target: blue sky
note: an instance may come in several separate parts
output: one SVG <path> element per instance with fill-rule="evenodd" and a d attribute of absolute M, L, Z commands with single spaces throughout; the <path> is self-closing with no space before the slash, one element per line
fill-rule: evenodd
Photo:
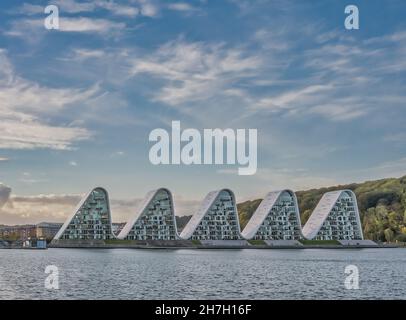
<path fill-rule="evenodd" d="M 139 0 L 117 1 L 98 0 L 6 1 L 0 2 L 0 182 L 7 199 L 0 215 L 0 223 L 47 220 L 60 222 L 80 195 L 96 185 L 105 186 L 116 201 L 119 219 L 131 210 L 133 203 L 151 189 L 165 185 L 173 191 L 180 215 L 190 212 L 209 190 L 225 187 L 233 188 L 239 201 L 261 197 L 268 191 L 281 188 L 303 189 L 403 175 L 406 171 L 405 86 L 406 72 L 406 4 L 402 1 L 269 1 L 263 0 L 183 1 Z M 183 128 L 258 128 L 258 170 L 255 176 L 237 176 L 235 166 L 153 166 L 148 159 L 150 130 L 169 127 L 172 120 L 180 120 Z M 48 4 L 58 5 L 60 12 L 60 30 L 45 30 L 43 8 Z M 360 12 L 360 30 L 344 29 L 344 7 L 349 4 L 357 5 Z"/>

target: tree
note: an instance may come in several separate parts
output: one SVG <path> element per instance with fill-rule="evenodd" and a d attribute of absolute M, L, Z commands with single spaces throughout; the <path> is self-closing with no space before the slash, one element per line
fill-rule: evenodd
<path fill-rule="evenodd" d="M 386 228 L 384 232 L 385 238 L 387 242 L 393 242 L 394 238 L 394 233 L 390 228 Z"/>

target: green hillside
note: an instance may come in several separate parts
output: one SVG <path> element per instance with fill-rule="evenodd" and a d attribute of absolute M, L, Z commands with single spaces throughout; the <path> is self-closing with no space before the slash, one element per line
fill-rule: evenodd
<path fill-rule="evenodd" d="M 365 238 L 377 241 L 383 241 L 394 242 L 395 240 L 406 242 L 406 176 L 399 178 L 392 178 L 330 187 L 296 192 L 300 209 L 302 224 L 304 225 L 313 210 L 325 192 L 342 189 L 349 189 L 354 191 L 357 197 L 363 228 Z M 237 205 L 242 229 L 244 227 L 261 201 L 261 199 L 243 202 Z"/>

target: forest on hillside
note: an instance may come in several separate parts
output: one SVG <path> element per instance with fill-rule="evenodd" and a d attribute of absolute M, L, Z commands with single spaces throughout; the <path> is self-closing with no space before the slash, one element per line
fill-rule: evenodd
<path fill-rule="evenodd" d="M 406 242 L 406 176 L 399 178 L 391 178 L 361 183 L 356 183 L 296 192 L 301 216 L 302 225 L 304 225 L 324 193 L 331 191 L 343 189 L 349 189 L 355 192 L 358 202 L 364 235 L 365 239 L 384 242 L 392 242 L 399 241 Z M 240 218 L 241 228 L 244 228 L 261 201 L 261 199 L 243 202 L 237 205 Z"/>

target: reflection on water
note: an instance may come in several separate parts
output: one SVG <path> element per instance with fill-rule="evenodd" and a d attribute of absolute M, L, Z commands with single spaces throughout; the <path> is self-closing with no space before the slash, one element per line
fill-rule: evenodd
<path fill-rule="evenodd" d="M 115 249 L 49 249 L 45 251 L 15 250 L 0 250 L 0 299 L 315 299 L 406 299 L 406 249 L 354 249 L 326 250 L 316 249 L 294 250 L 153 250 Z M 360 290 L 347 290 L 344 285 L 345 275 L 344 268 L 351 264 L 359 268 Z M 59 270 L 59 290 L 49 290 L 44 287 L 46 265 L 56 265 Z"/>

